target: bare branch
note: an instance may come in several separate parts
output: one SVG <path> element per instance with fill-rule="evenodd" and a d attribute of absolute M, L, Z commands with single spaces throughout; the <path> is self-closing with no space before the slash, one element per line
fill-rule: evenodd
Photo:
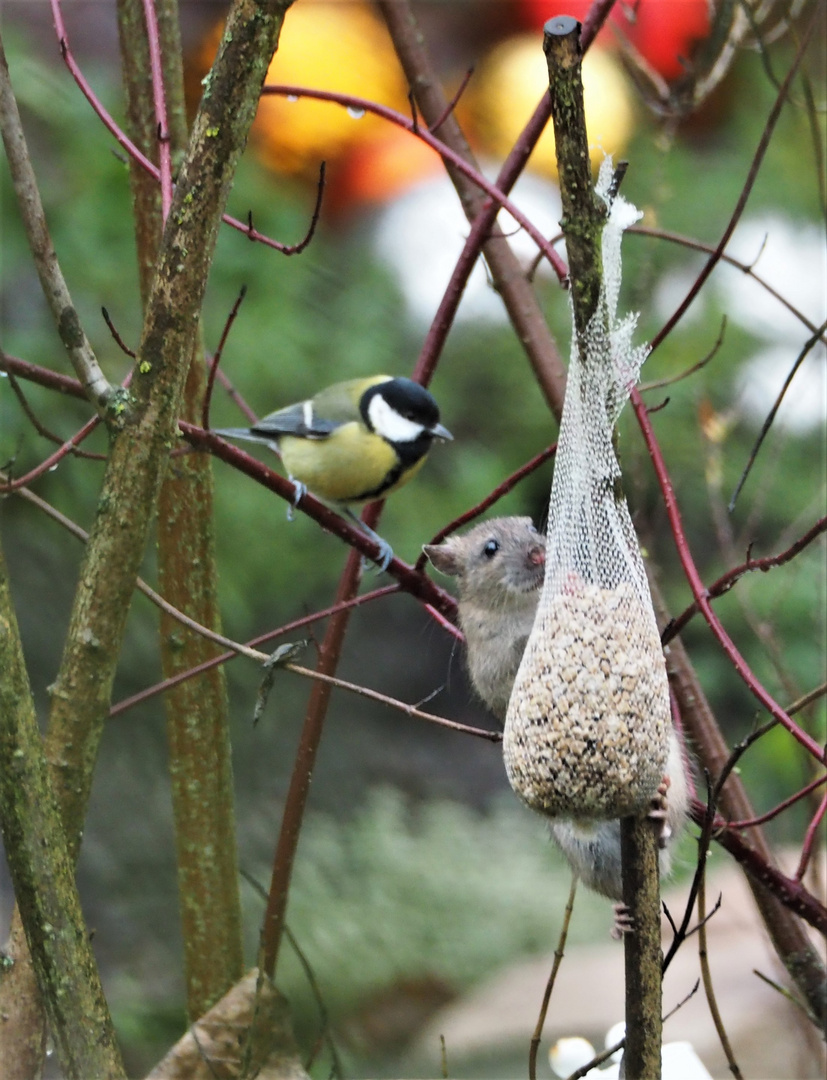
<path fill-rule="evenodd" d="M 791 560 L 819 536 L 827 530 L 827 517 L 823 517 L 787 549 L 775 556 L 769 556 L 757 559 L 748 558 L 746 562 L 728 571 L 704 590 L 710 600 L 726 594 L 746 573 L 755 571 L 766 572 Z M 662 634 L 662 643 L 665 645 L 679 634 L 690 620 L 700 609 L 697 600 L 666 626 Z"/>
<path fill-rule="evenodd" d="M 209 418 L 212 393 L 214 384 L 224 347 L 228 336 L 246 294 L 247 286 L 243 285 L 226 320 L 217 348 L 210 361 L 207 380 L 202 404 L 201 417 L 202 426 L 206 429 L 210 428 Z"/>
<path fill-rule="evenodd" d="M 825 762 L 825 750 L 806 732 L 795 723 L 767 691 L 752 671 L 711 607 L 708 593 L 703 584 L 691 554 L 683 527 L 675 493 L 658 443 L 639 392 L 634 387 L 630 397 L 663 495 L 668 517 L 682 566 L 700 611 L 735 670 L 756 698 L 794 737 L 817 761 Z"/>
<path fill-rule="evenodd" d="M 428 544 L 437 544 L 460 528 L 474 520 L 516 487 L 519 482 L 553 457 L 557 448 L 557 442 L 536 455 L 502 482 L 484 499 L 438 531 Z M 414 569 L 421 570 L 428 560 L 423 552 L 418 559 Z"/>
<path fill-rule="evenodd" d="M 261 89 L 264 95 L 272 94 L 296 99 L 307 98 L 313 100 L 333 102 L 348 108 L 382 117 L 407 131 L 424 142 L 448 161 L 513 217 L 531 238 L 545 257 L 560 280 L 564 280 L 567 274 L 566 267 L 561 258 L 536 226 L 508 197 L 449 146 L 426 130 L 415 126 L 414 121 L 395 110 L 365 98 L 340 92 L 319 90 L 294 85 L 268 84 Z"/>
<path fill-rule="evenodd" d="M 809 340 L 805 343 L 787 375 L 781 388 L 764 422 L 728 505 L 728 509 L 732 514 L 736 502 L 750 472 L 764 440 L 770 429 L 793 378 L 803 362 L 818 342 L 822 341 L 827 325 L 826 320 L 813 334 Z"/>
<path fill-rule="evenodd" d="M 537 1057 L 549 1004 L 559 969 L 563 959 L 565 946 L 570 922 L 573 911 L 578 882 L 577 874 L 572 874 L 572 881 L 555 952 L 554 959 L 544 992 L 537 1021 L 530 1045 L 529 1056 L 529 1080 L 536 1080 L 536 1067 Z"/>
<path fill-rule="evenodd" d="M 126 1076 L 79 902 L 72 859 L 69 853 L 35 712 L 3 556 L 0 551 L 0 708 L 0 823 L 8 863 L 32 961 L 62 1067 L 69 1078 L 105 1076 L 115 1079 Z M 13 1055 L 16 1032 L 5 1032 L 2 1042 Z M 6 1054 L 0 1049 L 0 1066 Z"/>
<path fill-rule="evenodd" d="M 103 124 L 132 159 L 157 180 L 161 181 L 161 172 L 135 145 L 120 128 L 97 97 L 72 55 L 60 7 L 60 0 L 51 0 L 53 14 L 62 57 L 79 88 Z M 222 221 L 238 231 L 246 234 L 250 239 L 272 248 L 287 256 L 299 253 L 306 247 L 315 230 L 315 226 L 312 220 L 307 235 L 297 244 L 287 245 L 268 237 L 228 214 L 222 214 Z M 283 0 L 288 7 L 294 0 Z"/>
<path fill-rule="evenodd" d="M 743 213 L 793 81 L 797 73 L 818 18 L 818 6 L 816 5 L 793 61 L 781 86 L 767 120 L 738 200 L 716 248 L 704 266 L 682 302 L 651 342 L 651 351 L 655 350 L 684 315 L 719 261 Z"/>
<path fill-rule="evenodd" d="M 485 197 L 462 171 L 446 159 L 446 170 L 456 190 L 471 229 L 422 347 L 416 370 L 427 377 L 442 349 L 469 276 L 481 251 L 490 270 L 494 286 L 499 292 L 545 397 L 555 415 L 560 417 L 565 383 L 565 367 L 530 284 L 496 221 L 499 205 Z M 380 6 L 405 74 L 431 131 L 439 130 L 441 139 L 468 163 L 476 167 L 475 157 L 446 99 L 412 7 L 408 0 L 380 0 Z M 548 97 L 544 95 L 545 118 L 522 135 L 497 179 L 497 187 L 506 194 L 511 190 L 548 118 Z"/>
<path fill-rule="evenodd" d="M 737 1080 L 744 1080 L 733 1053 L 732 1047 L 721 1017 L 714 991 L 707 950 L 705 875 L 702 875 L 698 892 L 699 940 L 699 957 L 704 988 L 709 1008 L 720 1042 L 728 1063 L 730 1071 Z"/>
<path fill-rule="evenodd" d="M 104 375 L 82 328 L 67 285 L 60 268 L 50 235 L 10 78 L 5 52 L 0 37 L 0 127 L 22 220 L 43 292 L 62 342 L 86 395 L 102 419 L 106 418 L 108 405 L 115 390 Z"/>

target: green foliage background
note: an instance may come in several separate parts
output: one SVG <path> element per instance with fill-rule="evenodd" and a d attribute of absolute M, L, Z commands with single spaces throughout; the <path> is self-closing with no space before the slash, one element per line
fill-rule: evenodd
<path fill-rule="evenodd" d="M 417 726 L 338 696 L 327 726 L 289 919 L 316 972 L 333 1020 L 346 1019 L 369 994 L 403 976 L 433 974 L 459 991 L 517 955 L 551 948 L 569 883 L 537 822 L 513 804 L 494 748 Z M 213 349 L 241 284 L 249 291 L 224 353 L 222 368 L 260 414 L 338 379 L 377 372 L 410 373 L 422 340 L 391 277 L 371 254 L 369 220 L 360 217 L 336 228 L 324 223 L 305 254 L 287 260 L 227 229 L 221 236 L 204 314 L 205 341 Z M 135 1068 L 147 1065 L 180 1023 L 174 878 L 161 710 L 153 701 L 113 722 L 105 742 L 81 862 L 83 889 L 98 936 L 116 1016 Z M 130 368 L 99 316 L 105 305 L 126 342 L 136 344 L 140 321 L 126 167 L 57 62 L 8 22 L 3 32 L 57 250 L 88 334 L 109 376 L 119 381 Z M 389 502 L 381 527 L 399 555 L 413 562 L 422 543 L 555 437 L 555 430 L 515 336 L 507 328 L 464 324 L 454 330 L 432 387 L 456 442 L 435 451 L 417 482 Z M 624 190 L 658 225 L 715 244 L 735 204 L 775 92 L 758 55 L 745 56 L 703 117 L 671 139 L 641 112 Z M 282 503 L 217 462 L 217 535 L 225 631 L 242 640 L 330 602 L 346 551 L 301 515 L 289 525 Z M 720 350 L 702 371 L 662 392 L 669 405 L 655 418 L 701 575 L 711 582 L 732 563 L 718 547 L 708 475 L 717 463 L 722 497 L 728 499 L 746 460 L 756 429 L 736 417 L 718 447 L 710 446 L 698 421 L 705 404 L 726 420 L 737 372 L 760 343 L 746 328 L 729 324 Z M 768 690 L 785 703 L 825 678 L 825 570 L 823 541 L 774 573 L 745 579 L 716 608 Z M 285 675 L 258 730 L 249 725 L 259 674 L 240 660 L 230 665 L 242 864 L 264 883 L 307 687 Z M 341 674 L 412 701 L 449 682 L 430 707 L 464 720 L 482 720 L 445 637 L 402 595 L 355 616 Z M 38 702 L 45 707 L 80 554 L 77 543 L 16 499 L 0 506 L 0 521 Z M 784 547 L 826 509 L 824 429 L 796 438 L 774 429 L 732 519 L 740 553 L 768 554 Z M 3 169 L 2 326 L 5 351 L 63 372 L 67 368 L 42 301 Z M 823 225 L 804 111 L 787 108 L 750 201 L 750 213 L 780 209 L 794 221 Z M 231 198 L 231 212 L 272 236 L 291 243 L 305 233 L 313 193 L 269 174 L 248 153 Z M 632 420 L 622 422 L 623 460 L 642 539 L 664 570 L 663 585 L 675 612 L 690 602 L 650 467 Z M 743 738 L 762 715 L 705 628 L 695 619 L 683 637 L 730 739 Z M 650 301 L 659 282 L 675 268 L 698 265 L 698 258 L 664 242 L 630 235 L 625 244 L 626 305 L 641 309 L 641 336 L 652 337 L 660 325 Z M 805 780 L 792 739 L 777 731 L 745 757 L 742 770 L 759 811 L 770 807 Z M 645 380 L 675 376 L 710 352 L 723 314 L 712 299 L 699 320 L 685 320 L 646 365 Z M 36 491 L 85 527 L 91 522 L 101 470 L 99 463 L 68 458 Z M 155 613 L 136 598 L 115 700 L 156 681 Z M 47 452 L 3 379 L 0 383 L 0 458 L 22 474 Z M 65 438 L 90 414 L 84 405 L 27 385 L 26 396 L 44 425 Z M 496 512 L 544 515 L 551 473 L 547 466 L 500 503 Z M 303 1034 L 311 1039 L 317 1009 L 300 967 L 291 958 L 282 974 Z M 576 936 L 606 932 L 606 904 L 581 894 Z M 118 117 L 120 91 L 110 66 L 89 62 L 86 73 Z M 567 302 L 558 288 L 539 285 L 558 340 L 568 339 Z M 245 886 L 250 955 L 254 954 L 261 901 Z M 804 810 L 784 816 L 774 838 L 794 839 L 804 822 Z M 239 422 L 229 402 L 216 392 L 214 425 Z M 776 665 L 753 628 L 769 628 L 781 661 Z M 811 714 L 811 729 L 824 738 L 824 706 Z M 783 47 L 772 58 L 778 72 L 790 55 Z M 88 446 L 106 452 L 100 433 Z"/>

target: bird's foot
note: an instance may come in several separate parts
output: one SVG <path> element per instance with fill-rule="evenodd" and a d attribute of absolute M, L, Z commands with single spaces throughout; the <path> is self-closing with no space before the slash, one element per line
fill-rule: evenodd
<path fill-rule="evenodd" d="M 349 509 L 345 509 L 347 514 L 359 528 L 363 532 L 378 546 L 379 552 L 374 560 L 363 556 L 362 565 L 363 570 L 372 564 L 376 564 L 377 572 L 386 570 L 394 556 L 393 550 L 387 541 L 386 541 L 367 525 Z"/>
<path fill-rule="evenodd" d="M 295 514 L 295 509 L 301 500 L 307 493 L 307 486 L 303 483 L 294 479 L 293 477 L 288 477 L 294 488 L 294 495 L 292 503 L 288 503 L 287 516 L 287 521 L 293 521 Z"/>

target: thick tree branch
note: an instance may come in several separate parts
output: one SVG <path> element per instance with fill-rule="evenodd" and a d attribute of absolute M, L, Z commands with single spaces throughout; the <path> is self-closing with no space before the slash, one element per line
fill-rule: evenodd
<path fill-rule="evenodd" d="M 606 215 L 605 206 L 594 193 L 585 118 L 581 66 L 580 25 L 569 16 L 560 16 L 545 23 L 543 46 L 548 65 L 551 105 L 563 214 L 561 225 L 566 240 L 575 329 L 579 345 L 597 308 L 602 281 L 601 237 Z"/>
<path fill-rule="evenodd" d="M 208 668 L 196 678 L 170 686 L 164 696 L 168 735 L 188 1013 L 192 1022 L 206 1012 L 243 974 L 243 955 L 228 703 L 223 665 Z M 165 155 L 176 159 L 184 154 L 188 135 L 185 112 L 182 57 L 177 0 L 155 0 L 155 18 L 146 26 L 147 0 L 118 0 L 124 80 L 132 138 L 145 155 Z M 205 454 L 184 455 L 168 470 L 160 492 L 158 519 L 159 588 L 173 608 L 185 613 L 195 625 L 218 630 L 217 575 L 214 545 L 212 460 Z M 165 191 L 134 162 L 130 163 L 142 297 L 150 293 L 165 216 Z M 220 650 L 200 632 L 185 629 L 163 609 L 160 623 L 162 672 L 166 681 L 215 657 Z M 189 421 L 200 417 L 206 382 L 201 331 L 195 337 L 184 393 L 183 414 Z M 162 126 L 168 137 L 158 136 Z"/>
<path fill-rule="evenodd" d="M 101 735 L 109 711 L 112 686 L 135 582 L 181 409 L 184 383 L 194 348 L 203 297 L 218 230 L 237 162 L 245 145 L 263 83 L 290 0 L 234 0 L 227 29 L 198 111 L 186 159 L 182 166 L 149 295 L 143 334 L 130 395 L 123 394 L 109 406 L 118 411 L 118 424 L 77 589 L 60 668 L 54 686 L 45 746 L 71 858 L 76 859 Z"/>
<path fill-rule="evenodd" d="M 114 390 L 104 376 L 82 327 L 57 259 L 48 229 L 45 213 L 30 159 L 2 42 L 0 37 L 0 128 L 24 228 L 44 295 L 56 325 L 58 333 L 87 396 L 104 419 Z"/>
<path fill-rule="evenodd" d="M 125 428 L 114 441 L 69 626 L 63 659 L 54 687 L 47 746 L 55 773 L 71 851 L 77 851 L 100 734 L 109 709 L 111 688 L 130 600 L 178 418 L 214 244 L 236 163 L 245 144 L 263 82 L 289 0 L 236 0 L 230 12 L 227 30 L 197 114 L 186 160 L 181 168 L 149 298 L 131 398 L 125 410 Z"/>
<path fill-rule="evenodd" d="M 90 1077 L 126 1077 L 83 917 L 75 883 L 73 862 L 68 852 L 36 717 L 2 552 L 0 550 L 0 823 L 5 851 L 31 957 L 61 1064 L 67 1077 L 77 1080 Z M 14 998 L 10 1015 L 1 1015 L 0 1068 L 4 1077 L 23 1076 L 19 1068 L 38 1068 L 43 1039 L 36 1027 L 22 1032 L 6 1028 L 19 1019 Z M 1 978 L 16 987 L 15 974 L 4 971 Z M 24 954 L 13 958 L 14 966 L 28 963 Z M 22 1053 L 23 1061 L 8 1057 Z"/>
<path fill-rule="evenodd" d="M 662 1029 L 661 1004 L 662 959 L 660 941 L 660 901 L 657 834 L 648 818 L 626 817 L 621 822 L 621 849 L 624 905 L 633 914 L 634 924 L 632 932 L 624 935 L 624 947 L 626 998 L 626 1044 L 624 1056 L 625 1076 L 632 1080 L 655 1080 L 660 1077 Z"/>

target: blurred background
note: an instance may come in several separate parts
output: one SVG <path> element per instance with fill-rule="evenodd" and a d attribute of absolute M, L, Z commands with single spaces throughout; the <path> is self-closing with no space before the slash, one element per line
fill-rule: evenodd
<path fill-rule="evenodd" d="M 334 697 L 314 779 L 287 920 L 317 978 L 347 1075 L 439 1075 L 441 1054 L 433 1025 L 512 965 L 553 951 L 569 887 L 569 872 L 548 842 L 543 823 L 518 805 L 507 784 L 497 746 L 433 728 L 341 693 Z M 248 292 L 224 351 L 221 368 L 260 415 L 340 379 L 379 372 L 410 374 L 468 228 L 436 156 L 380 120 L 332 105 L 267 98 L 230 198 L 229 212 L 283 243 L 301 239 L 312 213 L 320 160 L 327 160 L 328 182 L 318 233 L 304 254 L 288 259 L 226 228 L 221 235 L 203 314 L 206 343 L 213 350 L 241 285 Z M 765 417 L 810 332 L 777 300 L 738 270 L 721 265 L 679 326 L 644 366 L 643 382 L 671 379 L 717 350 L 703 369 L 646 397 L 669 402 L 655 417 L 694 555 L 707 583 L 746 557 L 780 552 L 825 512 L 826 351 L 819 345 L 800 366 L 733 515 L 725 508 Z M 145 1071 L 180 1033 L 183 1021 L 177 904 L 162 705 L 157 698 L 112 720 L 104 740 L 80 862 L 81 892 L 130 1070 Z M 141 324 L 126 166 L 60 62 L 48 2 L 2 0 L 2 35 L 58 253 L 86 330 L 110 379 L 121 380 L 130 368 L 99 314 L 105 306 L 126 343 L 136 346 Z M 735 205 L 794 45 L 789 34 L 766 52 L 746 48 L 704 106 L 684 121 L 657 114 L 633 87 L 609 29 L 589 56 L 585 74 L 589 128 L 597 159 L 605 150 L 630 160 L 624 195 L 645 212 L 643 224 L 716 245 Z M 380 528 L 399 556 L 413 563 L 423 543 L 556 437 L 556 428 L 482 264 L 472 279 L 431 388 L 456 442 L 434 450 L 418 479 L 387 505 Z M 241 641 L 330 603 L 347 550 L 300 514 L 289 524 L 280 500 L 216 462 L 217 537 L 224 630 Z M 493 177 L 544 89 L 541 23 L 565 7 L 535 0 L 429 0 L 414 6 L 449 93 L 474 69 L 456 110 L 487 172 Z M 781 118 L 729 252 L 749 265 L 817 326 L 825 319 L 824 111 L 816 143 L 800 86 Z M 825 559 L 820 541 L 782 569 L 740 582 L 716 607 L 751 666 L 781 703 L 790 702 L 825 679 Z M 459 650 L 410 597 L 398 595 L 356 610 L 339 674 L 465 723 L 494 724 L 469 693 Z M 281 674 L 262 722 L 251 727 L 259 672 L 238 659 L 229 665 L 241 867 L 265 886 L 308 686 Z M 342 90 L 409 112 L 406 86 L 385 30 L 369 4 L 298 0 L 290 11 L 270 81 Z M 45 713 L 73 592 L 81 546 L 19 499 L 0 503 L 3 540 L 38 706 Z M 64 372 L 66 364 L 43 303 L 3 166 L 0 324 L 5 352 Z M 640 339 L 651 339 L 677 305 L 703 264 L 703 254 L 652 236 L 630 234 L 624 242 L 624 308 L 640 310 Z M 622 459 L 637 527 L 675 613 L 690 602 L 642 441 L 629 416 L 622 420 Z M 102 102 L 122 120 L 115 4 L 64 0 L 70 46 Z M 698 619 L 682 635 L 725 733 L 735 743 L 759 721 L 754 701 Z M 664 2 L 654 31 L 641 20 L 636 45 L 661 80 L 672 80 L 706 28 L 704 1 Z M 523 1076 L 540 989 L 517 1027 L 447 1046 L 451 1076 Z M 791 740 L 775 731 L 743 759 L 743 778 L 760 813 L 807 781 Z M 159 680 L 156 613 L 140 595 L 134 601 L 115 702 Z M 69 458 L 37 484 L 37 492 L 86 528 L 93 518 L 102 464 Z M 227 4 L 183 0 L 180 11 L 193 103 L 213 52 Z M 0 378 L 0 459 L 22 474 L 47 452 L 4 380 Z M 548 146 L 534 154 L 514 199 L 545 233 L 556 235 L 560 208 Z M 299 961 L 289 949 L 279 974 L 305 1047 L 320 1031 L 319 1006 Z M 573 944 L 623 952 L 608 941 L 610 904 L 581 890 L 571 933 Z M 45 425 L 66 438 L 90 415 L 88 406 L 27 385 L 29 403 Z M 543 526 L 552 471 L 547 464 L 498 504 L 494 512 L 528 514 Z M 564 356 L 569 336 L 566 294 L 540 269 L 535 284 Z M 250 958 L 255 955 L 263 901 L 246 881 L 242 887 Z M 807 819 L 805 806 L 767 827 L 774 843 L 794 843 Z M 585 1034 L 598 1043 L 611 1020 L 586 1012 L 581 1030 L 547 1028 L 548 1035 Z M 812 48 L 806 64 L 816 101 L 824 105 L 823 49 Z M 241 423 L 231 400 L 215 392 L 214 426 Z M 694 839 L 688 835 L 678 858 L 678 881 L 693 869 Z M 8 877 L 0 873 L 1 935 L 12 905 Z M 824 704 L 812 709 L 807 725 L 823 739 Z M 530 262 L 533 245 L 515 234 L 514 247 Z M 666 986 L 674 1004 L 690 987 Z M 151 549 L 143 575 L 154 580 Z"/>

